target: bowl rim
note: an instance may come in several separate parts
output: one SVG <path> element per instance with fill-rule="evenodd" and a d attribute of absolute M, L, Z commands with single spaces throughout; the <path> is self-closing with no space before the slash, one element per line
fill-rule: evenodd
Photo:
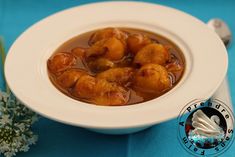
<path fill-rule="evenodd" d="M 80 126 L 91 128 L 104 128 L 108 129 L 137 127 L 155 124 L 175 117 L 179 114 L 181 109 L 188 103 L 197 99 L 204 100 L 208 99 L 215 91 L 219 86 L 226 74 L 228 65 L 228 61 L 226 49 L 219 37 L 202 22 L 194 17 L 183 12 L 169 7 L 142 2 L 131 2 L 119 1 L 117 2 L 102 2 L 83 5 L 64 10 L 54 14 L 36 23 L 19 36 L 10 49 L 5 61 L 5 74 L 6 80 L 9 86 L 18 99 L 23 102 L 26 106 L 48 118 L 65 123 Z M 42 66 L 45 61 L 55 49 L 55 45 L 66 41 L 71 37 L 79 34 L 71 34 L 76 32 L 73 27 L 65 26 L 69 33 L 60 35 L 60 40 L 48 44 L 44 47 L 40 47 L 36 42 L 41 40 L 41 44 L 47 42 L 52 38 L 43 39 L 43 34 L 48 33 L 56 35 L 61 28 L 56 28 L 52 31 L 52 26 L 54 27 L 64 21 L 68 21 L 68 17 L 75 17 L 79 18 L 90 13 L 96 13 L 95 16 L 100 18 L 103 17 L 103 23 L 98 21 L 90 16 L 86 19 L 98 22 L 95 26 L 94 23 L 85 21 L 82 30 L 83 32 L 111 24 L 116 26 L 121 25 L 136 26 L 140 28 L 147 28 L 155 32 L 158 28 L 161 34 L 167 33 L 173 38 L 167 38 L 173 41 L 176 45 L 185 50 L 184 53 L 187 68 L 180 82 L 175 87 L 165 94 L 156 99 L 134 105 L 120 106 L 116 107 L 98 106 L 83 103 L 65 96 L 52 85 L 46 84 L 51 87 L 44 87 L 49 78 L 45 74 L 46 65 Z M 29 60 L 20 61 L 16 61 L 21 55 L 15 52 L 24 52 L 23 56 L 27 55 L 34 58 L 39 57 L 38 61 L 35 63 Z M 33 47 L 37 51 L 41 50 L 45 54 L 31 54 L 26 50 Z M 178 105 L 174 105 L 169 108 L 166 104 L 170 104 L 173 99 Z M 152 15 L 147 18 L 137 12 L 141 10 L 147 15 Z M 193 88 L 193 93 L 187 91 L 192 87 L 193 80 L 196 84 Z M 15 79 L 19 73 L 25 75 L 19 80 Z M 29 79 L 26 75 L 30 76 L 29 71 L 36 75 Z M 120 10 L 129 15 L 124 17 L 124 13 L 116 14 Z M 202 86 L 206 89 L 202 92 L 198 86 Z M 31 45 L 27 47 L 27 41 L 31 40 Z M 207 59 L 211 57 L 213 52 L 213 62 Z M 50 104 L 44 105 L 46 99 Z M 159 21 L 154 21 L 155 17 L 158 17 Z M 45 100 L 41 100 L 38 96 L 45 98 Z M 180 94 L 185 96 L 179 99 Z M 199 75 L 205 76 L 203 80 Z M 220 64 L 212 64 L 217 62 L 220 61 Z M 27 70 L 22 71 L 22 66 Z M 73 25 L 79 25 L 75 21 Z M 212 70 L 210 74 L 206 70 Z M 54 98 L 48 97 L 54 94 Z M 109 15 L 105 13 L 112 11 Z M 170 25 L 174 23 L 174 28 Z M 212 77 L 212 80 L 206 77 Z M 38 85 L 34 84 L 39 81 Z M 215 52 L 218 56 L 214 56 Z M 38 36 L 38 39 L 33 39 Z M 160 106 L 161 111 L 158 110 Z"/>

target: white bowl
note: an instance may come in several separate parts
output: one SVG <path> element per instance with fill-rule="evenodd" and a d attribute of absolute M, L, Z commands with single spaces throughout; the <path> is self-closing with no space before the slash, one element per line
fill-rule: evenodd
<path fill-rule="evenodd" d="M 177 10 L 163 6 L 139 2 L 103 2 L 76 7 L 60 12 L 48 17 L 37 23 L 24 32 L 15 42 L 10 49 L 7 56 L 5 64 L 5 73 L 7 82 L 14 94 L 26 105 L 33 110 L 44 116 L 64 123 L 83 127 L 100 132 L 112 134 L 120 134 L 134 132 L 164 121 L 174 118 L 179 114 L 181 109 L 188 103 L 197 99 L 208 99 L 215 91 L 222 81 L 226 73 L 228 61 L 226 49 L 218 36 L 203 23 L 197 19 L 187 14 Z M 109 26 L 117 26 L 138 28 L 151 31 L 166 37 L 178 45 L 184 54 L 186 62 L 185 72 L 180 82 L 171 90 L 165 94 L 153 100 L 134 105 L 114 107 L 98 106 L 89 104 L 75 100 L 65 95 L 56 89 L 48 78 L 47 69 L 47 60 L 52 54 L 56 48 L 69 39 L 79 34 L 92 30 Z"/>

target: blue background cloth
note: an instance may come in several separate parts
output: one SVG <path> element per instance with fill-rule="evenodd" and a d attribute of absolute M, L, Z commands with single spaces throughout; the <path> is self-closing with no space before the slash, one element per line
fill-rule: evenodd
<path fill-rule="evenodd" d="M 35 125 L 33 130 L 39 134 L 39 140 L 35 146 L 32 146 L 28 153 L 19 153 L 19 157 L 71 157 L 75 156 L 84 157 L 136 157 L 179 156 L 181 157 L 190 156 L 181 146 L 177 138 L 177 123 L 176 119 L 171 120 L 157 125 L 151 128 L 135 134 L 115 136 L 99 134 L 88 131 L 82 128 L 62 124 L 42 117 Z M 15 40 L 26 28 L 45 17 L 58 11 L 71 7 L 87 3 L 96 2 L 95 0 L 58 0 L 54 1 L 50 0 L 0 0 L 0 35 L 5 37 L 4 38 L 7 51 Z M 149 2 L 161 4 L 179 9 L 195 16 L 205 22 L 212 18 L 217 17 L 226 21 L 235 36 L 235 19 L 234 21 L 235 4 L 235 0 L 190 0 L 192 1 L 184 0 L 179 1 L 167 0 L 148 0 L 145 2 Z M 229 66 L 228 75 L 233 102 L 235 102 L 235 51 L 234 42 L 229 49 Z M 221 156 L 231 157 L 235 157 L 235 143 Z M 0 83 L 1 89 L 4 89 L 4 82 L 1 76 Z"/>

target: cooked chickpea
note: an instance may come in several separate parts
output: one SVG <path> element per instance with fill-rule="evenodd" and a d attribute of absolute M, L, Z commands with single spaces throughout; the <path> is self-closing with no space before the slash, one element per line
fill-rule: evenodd
<path fill-rule="evenodd" d="M 131 34 L 133 35 L 129 35 L 127 39 L 127 45 L 131 53 L 135 54 L 141 49 L 145 46 L 152 43 L 151 39 L 144 35 L 140 34 Z"/>
<path fill-rule="evenodd" d="M 76 64 L 76 57 L 70 53 L 62 52 L 61 53 L 57 53 L 50 58 L 47 63 L 48 67 L 49 70 L 53 73 L 57 75 L 63 71 L 67 69 Z"/>
<path fill-rule="evenodd" d="M 89 41 L 89 45 L 92 45 L 101 40 L 108 39 L 114 37 L 120 40 L 121 42 L 125 43 L 126 37 L 127 39 L 127 34 L 124 32 L 116 28 L 104 28 L 106 29 L 102 29 L 95 32 L 91 37 Z"/>
<path fill-rule="evenodd" d="M 170 79 L 169 79 L 167 70 L 162 66 L 157 64 L 147 64 L 143 66 L 136 72 L 133 82 L 135 88 L 138 90 L 144 91 L 146 92 L 155 93 L 157 94 L 171 87 L 171 84 Z"/>
<path fill-rule="evenodd" d="M 150 44 L 142 48 L 136 55 L 134 59 L 134 63 L 136 64 L 143 65 L 150 63 L 153 63 L 163 65 L 169 60 L 169 54 L 168 52 L 163 45 L 154 43 L 155 44 Z"/>
<path fill-rule="evenodd" d="M 86 72 L 82 70 L 78 69 L 71 69 L 67 70 L 62 74 L 57 78 L 59 79 L 57 79 L 60 85 L 65 88 L 69 88 L 75 85 L 75 84 L 80 77 L 86 74 Z"/>
<path fill-rule="evenodd" d="M 128 83 L 131 79 L 134 73 L 134 69 L 129 67 L 126 67 L 122 68 L 113 68 L 100 73 L 97 76 L 97 78 L 104 79 L 110 82 L 116 82 L 116 83 L 124 85 L 124 84 Z"/>

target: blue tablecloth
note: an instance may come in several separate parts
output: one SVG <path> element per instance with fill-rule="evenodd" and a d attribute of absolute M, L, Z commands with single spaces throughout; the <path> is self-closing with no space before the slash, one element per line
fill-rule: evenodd
<path fill-rule="evenodd" d="M 113 136 L 100 134 L 88 131 L 84 129 L 63 124 L 45 118 L 41 118 L 40 121 L 35 124 L 34 129 L 39 135 L 39 140 L 36 145 L 31 148 L 29 152 L 25 153 L 20 153 L 19 156 L 26 157 L 71 157 L 75 156 L 84 157 L 138 157 L 177 156 L 183 157 L 186 156 L 190 156 L 181 146 L 177 138 L 177 123 L 176 119 L 159 124 L 151 128 L 141 132 L 129 135 Z M 16 38 L 27 28 L 34 23 L 51 14 L 67 8 L 87 3 L 95 2 L 95 0 L 58 0 L 54 1 L 50 0 L 0 0 L 0 35 L 4 36 L 7 51 Z M 167 0 L 148 0 L 148 2 L 157 3 L 165 5 L 179 9 L 195 16 L 205 22 L 214 17 L 218 17 L 226 21 L 231 28 L 234 35 L 235 35 L 235 22 L 234 18 L 235 8 L 235 0 L 201 0 L 193 1 L 183 0 L 179 1 Z M 229 49 L 229 59 L 230 63 L 229 68 L 228 75 L 233 102 L 235 102 L 235 51 L 235 45 L 233 44 Z M 235 157 L 235 143 L 222 155 L 228 157 Z M 2 90 L 4 86 L 2 78 L 0 80 L 0 86 Z"/>

